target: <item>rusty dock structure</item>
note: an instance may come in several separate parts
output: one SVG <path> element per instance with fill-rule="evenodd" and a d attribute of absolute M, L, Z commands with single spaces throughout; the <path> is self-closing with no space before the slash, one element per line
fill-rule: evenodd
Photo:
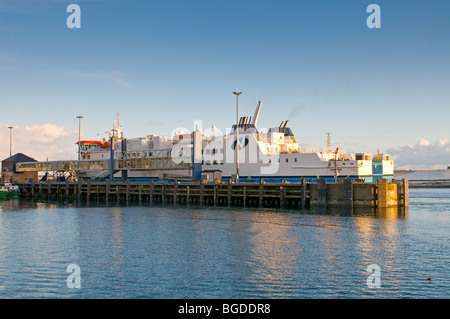
<path fill-rule="evenodd" d="M 385 179 L 379 179 L 376 183 L 358 182 L 347 180 L 342 183 L 328 183 L 324 180 L 319 179 L 317 183 L 305 182 L 305 178 L 296 183 L 252 182 L 245 183 L 193 181 L 180 181 L 176 180 L 162 181 L 135 182 L 130 180 L 120 181 L 111 180 L 99 182 L 92 181 L 64 182 L 45 181 L 19 184 L 22 198 L 70 202 L 83 201 L 94 201 L 108 203 L 122 203 L 127 204 L 132 202 L 145 203 L 168 203 L 179 204 L 188 203 L 225 206 L 288 208 L 307 208 L 313 206 L 327 206 L 348 208 L 359 207 L 385 208 L 392 207 L 407 207 L 409 200 L 409 191 L 408 180 L 390 182 Z"/>

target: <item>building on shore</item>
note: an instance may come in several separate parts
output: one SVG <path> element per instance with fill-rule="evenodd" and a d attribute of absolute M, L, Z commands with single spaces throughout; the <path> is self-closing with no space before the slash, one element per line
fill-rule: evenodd
<path fill-rule="evenodd" d="M 16 164 L 20 162 L 38 162 L 34 159 L 22 153 L 17 153 L 10 157 L 5 159 L 1 162 L 2 166 L 1 173 L 1 179 L 2 183 L 8 182 L 17 183 L 23 183 L 35 181 L 38 181 L 38 172 L 20 172 L 16 170 Z"/>

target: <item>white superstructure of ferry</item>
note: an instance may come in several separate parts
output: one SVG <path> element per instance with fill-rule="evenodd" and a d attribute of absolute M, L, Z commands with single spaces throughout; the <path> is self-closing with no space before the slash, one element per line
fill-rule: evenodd
<path fill-rule="evenodd" d="M 327 148 L 322 150 L 302 150 L 286 120 L 278 126 L 260 132 L 257 125 L 262 103 L 259 102 L 253 117 L 241 117 L 238 124 L 233 126 L 225 135 L 216 135 L 214 127 L 207 130 L 207 134 L 202 133 L 202 157 L 201 164 L 203 177 L 213 176 L 224 181 L 238 178 L 243 181 L 258 181 L 262 179 L 266 181 L 298 181 L 303 177 L 308 181 L 314 182 L 320 179 L 325 179 L 330 182 L 337 182 L 346 179 L 354 179 L 368 181 L 373 181 L 381 177 L 391 179 L 394 171 L 394 164 L 388 154 L 376 155 L 376 159 L 382 158 L 374 164 L 372 155 L 364 153 L 347 154 L 341 150 L 331 148 L 331 141 L 327 142 Z M 192 145 L 193 133 L 175 132 L 172 137 L 153 135 L 138 138 L 124 139 L 119 120 L 111 131 L 109 139 L 92 141 L 84 140 L 79 143 L 81 158 L 86 160 L 109 159 L 111 152 L 110 139 L 114 136 L 114 155 L 117 159 L 118 153 L 126 151 L 130 156 L 145 157 L 170 157 L 175 161 L 192 162 Z M 180 171 L 162 170 L 158 171 L 134 170 L 127 171 L 127 178 L 131 179 L 170 178 L 190 178 L 193 170 L 187 169 Z M 107 171 L 85 171 L 78 174 L 80 178 L 102 179 L 111 177 Z M 121 172 L 116 172 L 113 178 L 122 178 Z"/>

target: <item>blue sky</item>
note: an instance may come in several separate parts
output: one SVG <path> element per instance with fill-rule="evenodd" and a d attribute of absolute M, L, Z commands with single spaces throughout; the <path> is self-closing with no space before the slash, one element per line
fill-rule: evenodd
<path fill-rule="evenodd" d="M 194 120 L 203 120 L 203 128 L 215 125 L 224 132 L 235 121 L 235 90 L 243 91 L 239 101 L 241 115 L 252 115 L 259 99 L 263 101 L 259 126 L 266 128 L 279 125 L 283 120 L 290 120 L 290 127 L 304 148 L 321 148 L 325 146 L 326 132 L 332 132 L 335 145 L 350 152 L 402 151 L 401 163 L 408 166 L 408 156 L 414 156 L 415 146 L 436 145 L 438 156 L 429 166 L 450 164 L 449 122 L 450 114 L 450 80 L 449 1 L 377 1 L 345 0 L 323 1 L 217 0 L 105 1 L 26 0 L 8 1 L 0 0 L 0 91 L 2 155 L 8 153 L 7 125 L 15 125 L 17 137 L 22 129 L 31 125 L 37 127 L 49 124 L 66 129 L 65 136 L 77 136 L 78 124 L 77 115 L 83 115 L 82 128 L 84 137 L 94 138 L 110 129 L 119 110 L 126 136 L 131 138 L 151 134 L 169 135 L 177 126 L 192 129 Z M 67 7 L 71 2 L 81 6 L 81 29 L 70 29 L 66 27 Z M 373 2 L 381 7 L 381 29 L 368 29 L 366 7 Z M 25 136 L 15 143 L 14 149 L 27 153 Z"/>

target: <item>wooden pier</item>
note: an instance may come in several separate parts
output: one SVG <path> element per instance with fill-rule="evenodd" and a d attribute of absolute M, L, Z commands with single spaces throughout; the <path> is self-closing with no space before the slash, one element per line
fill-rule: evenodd
<path fill-rule="evenodd" d="M 258 183 L 251 182 L 245 183 L 190 181 L 164 181 L 134 182 L 130 181 L 76 182 L 55 182 L 49 181 L 41 183 L 35 182 L 18 185 L 21 191 L 21 197 L 45 200 L 62 201 L 70 202 L 75 201 L 93 201 L 111 203 L 123 203 L 127 204 L 132 202 L 145 203 L 171 203 L 175 204 L 190 203 L 227 206 L 288 208 L 304 208 L 312 206 L 329 206 L 349 208 L 356 207 L 408 207 L 408 180 L 389 182 L 384 179 L 379 179 L 377 183 L 364 183 L 347 180 L 343 183 L 328 183 L 324 180 L 320 180 L 316 183 L 306 183 L 303 178 L 297 183 L 264 183 L 262 180 Z"/>

